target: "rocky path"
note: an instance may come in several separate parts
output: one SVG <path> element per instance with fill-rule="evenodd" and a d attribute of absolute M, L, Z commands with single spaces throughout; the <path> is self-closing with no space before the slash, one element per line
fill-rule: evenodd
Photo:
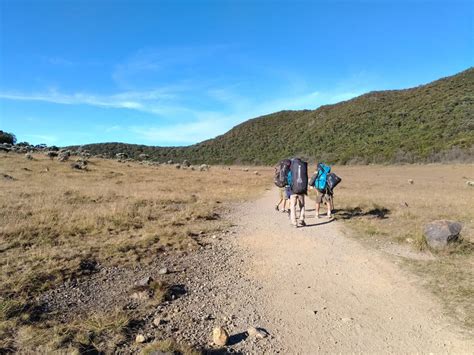
<path fill-rule="evenodd" d="M 233 294 L 230 289 L 229 302 L 234 299 L 248 300 L 239 305 L 245 313 L 254 313 L 262 326 L 273 336 L 270 340 L 266 340 L 269 353 L 278 352 L 288 354 L 338 353 L 473 353 L 474 342 L 461 335 L 450 321 L 442 317 L 441 307 L 428 292 L 417 285 L 417 279 L 405 273 L 377 251 L 370 251 L 342 234 L 340 221 L 315 220 L 313 202 L 308 206 L 306 227 L 296 229 L 290 226 L 287 215 L 274 210 L 275 191 L 269 191 L 258 201 L 241 205 L 235 213 L 236 233 L 233 243 L 240 260 L 237 268 L 251 288 L 242 291 L 238 277 L 230 286 L 240 290 Z M 251 350 L 242 345 L 242 350 Z M 238 316 L 239 310 L 233 309 Z"/>
<path fill-rule="evenodd" d="M 436 353 L 473 354 L 474 342 L 466 338 L 449 320 L 442 317 L 441 307 L 428 292 L 419 287 L 417 278 L 404 272 L 380 252 L 367 249 L 341 232 L 340 222 L 323 219 L 316 221 L 311 200 L 307 207 L 307 227 L 296 229 L 290 226 L 288 215 L 274 211 L 276 191 L 272 190 L 256 201 L 233 207 L 230 217 L 235 227 L 220 234 L 199 237 L 200 247 L 197 251 L 179 256 L 172 254 L 158 257 L 155 264 L 132 269 L 112 267 L 99 268 L 99 272 L 83 278 L 73 284 L 67 283 L 45 294 L 42 300 L 49 310 L 66 323 L 80 314 L 115 308 L 130 309 L 141 315 L 142 304 L 136 300 L 131 300 L 129 289 L 137 281 L 149 277 L 173 285 L 173 297 L 137 319 L 129 341 L 120 344 L 116 350 L 125 353 L 139 353 L 145 345 L 133 343 L 134 336 L 140 334 L 149 342 L 173 338 L 180 344 L 186 344 L 210 354 L 244 354 L 405 353 Z M 215 327 L 224 327 L 230 334 L 229 344 L 224 348 L 218 349 L 212 345 L 210 334 Z M 246 333 L 250 327 L 262 328 L 269 333 L 264 339 Z M 164 274 L 160 273 L 164 266 L 168 271 Z"/>

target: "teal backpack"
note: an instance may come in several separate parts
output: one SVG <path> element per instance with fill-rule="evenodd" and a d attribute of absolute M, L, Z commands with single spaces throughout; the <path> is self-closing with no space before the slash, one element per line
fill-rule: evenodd
<path fill-rule="evenodd" d="M 323 192 L 326 190 L 327 182 L 327 177 L 331 170 L 330 166 L 328 166 L 322 163 L 318 163 L 317 168 L 317 176 L 315 181 L 314 184 L 315 187 L 318 191 Z"/>

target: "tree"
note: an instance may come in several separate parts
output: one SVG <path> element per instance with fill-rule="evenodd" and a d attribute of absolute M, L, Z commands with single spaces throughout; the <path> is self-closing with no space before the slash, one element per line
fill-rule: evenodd
<path fill-rule="evenodd" d="M 16 137 L 14 134 L 5 132 L 0 130 L 0 143 L 15 144 L 17 140 L 16 141 Z"/>

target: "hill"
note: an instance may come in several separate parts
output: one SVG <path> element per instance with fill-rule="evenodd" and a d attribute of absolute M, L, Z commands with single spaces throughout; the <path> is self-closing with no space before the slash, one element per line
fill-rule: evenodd
<path fill-rule="evenodd" d="M 283 111 L 248 120 L 220 136 L 188 147 L 155 147 L 117 143 L 92 144 L 83 146 L 94 154 L 114 155 L 122 151 L 135 158 L 142 153 L 150 155 L 153 160 L 163 161 L 187 159 L 194 163 L 235 163 L 272 164 L 284 157 L 298 155 L 311 160 L 323 160 L 327 162 L 344 164 L 351 163 L 424 162 L 448 160 L 472 160 L 474 156 L 474 67 L 460 73 L 412 89 L 371 92 L 350 100 L 332 105 L 322 106 L 315 110 Z"/>

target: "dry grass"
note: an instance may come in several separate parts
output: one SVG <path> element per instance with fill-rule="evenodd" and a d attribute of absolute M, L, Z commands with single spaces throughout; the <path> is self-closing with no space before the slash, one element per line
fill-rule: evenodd
<path fill-rule="evenodd" d="M 424 285 L 428 286 L 445 304 L 446 313 L 453 316 L 468 328 L 474 328 L 474 272 L 473 244 L 474 240 L 474 188 L 466 185 L 466 180 L 474 180 L 474 167 L 470 165 L 426 165 L 422 166 L 386 166 L 334 167 L 334 171 L 343 178 L 343 182 L 336 189 L 335 201 L 339 219 L 343 219 L 356 233 L 359 238 L 383 249 L 390 245 L 402 244 L 413 250 L 421 250 L 435 257 L 424 260 L 415 260 L 407 258 L 405 264 L 412 271 L 420 275 Z M 462 241 L 441 252 L 432 251 L 428 249 L 422 233 L 424 224 L 437 219 L 448 219 L 463 222 Z M 409 179 L 413 179 L 413 184 L 409 184 Z"/>
<path fill-rule="evenodd" d="M 179 170 L 172 166 L 150 167 L 134 163 L 125 164 L 107 160 L 91 160 L 88 171 L 72 170 L 69 163 L 61 163 L 36 154 L 34 161 L 27 161 L 22 155 L 0 153 L 0 173 L 12 176 L 14 180 L 0 178 L 0 264 L 2 271 L 0 278 L 0 321 L 4 323 L 0 328 L 1 348 L 11 347 L 11 337 L 17 327 L 34 322 L 36 312 L 33 300 L 40 293 L 66 280 L 80 276 L 84 271 L 80 264 L 91 260 L 107 265 L 132 265 L 136 263 L 147 263 L 164 251 L 181 250 L 191 251 L 198 246 L 194 237 L 200 233 L 211 233 L 226 227 L 228 223 L 219 216 L 225 204 L 255 197 L 268 185 L 268 177 L 245 172 L 240 168 L 213 167 L 210 172 Z M 35 337 L 24 336 L 25 343 L 34 343 Z M 30 334 L 31 328 L 21 328 L 24 334 Z M 156 298 L 164 297 L 162 292 L 156 292 Z"/>
<path fill-rule="evenodd" d="M 157 353 L 155 352 L 173 353 L 173 354 L 177 353 L 185 355 L 198 355 L 202 353 L 197 351 L 196 351 L 188 347 L 177 344 L 173 339 L 167 339 L 169 340 L 158 341 L 150 344 L 145 347 L 141 352 L 142 355 L 151 355 Z"/>

